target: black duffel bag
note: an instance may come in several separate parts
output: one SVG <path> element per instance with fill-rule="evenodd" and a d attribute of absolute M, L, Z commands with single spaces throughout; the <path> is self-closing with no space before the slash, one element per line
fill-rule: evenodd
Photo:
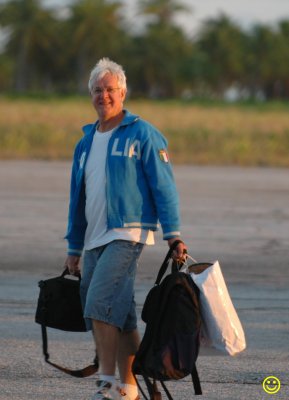
<path fill-rule="evenodd" d="M 49 359 L 48 348 L 47 327 L 66 331 L 77 332 L 83 332 L 87 331 L 83 315 L 79 291 L 81 276 L 77 275 L 77 279 L 65 277 L 70 274 L 66 268 L 61 276 L 40 281 L 38 285 L 40 290 L 35 318 L 35 322 L 41 325 L 42 333 L 43 353 L 46 362 L 60 370 L 72 376 L 81 377 L 89 376 L 95 373 L 98 368 L 98 360 L 97 355 L 94 360 L 94 364 L 79 370 L 71 370 L 53 363 Z"/>
<path fill-rule="evenodd" d="M 79 291 L 80 281 L 80 274 L 76 280 L 64 277 L 69 274 L 68 269 L 66 269 L 61 276 L 40 281 L 39 284 L 40 291 L 35 319 L 36 322 L 47 327 L 53 328 L 66 331 L 83 332 L 87 330 L 84 321 Z"/>

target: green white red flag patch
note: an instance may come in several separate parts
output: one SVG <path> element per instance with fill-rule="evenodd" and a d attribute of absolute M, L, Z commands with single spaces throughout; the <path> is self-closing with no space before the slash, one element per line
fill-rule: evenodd
<path fill-rule="evenodd" d="M 161 149 L 160 151 L 159 149 L 159 156 L 161 160 L 162 161 L 166 163 L 170 162 L 169 161 L 169 156 L 166 150 L 165 149 Z"/>

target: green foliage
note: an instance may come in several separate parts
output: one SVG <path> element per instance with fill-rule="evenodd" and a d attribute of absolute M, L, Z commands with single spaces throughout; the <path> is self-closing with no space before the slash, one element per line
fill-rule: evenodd
<path fill-rule="evenodd" d="M 108 2 L 104 0 L 79 0 L 72 5 L 71 10 L 72 12 L 70 20 L 68 22 L 71 39 L 72 38 L 71 57 L 75 64 L 76 80 L 79 92 L 87 92 L 88 71 L 90 71 L 98 59 L 104 56 L 119 58 L 120 50 L 125 35 L 123 30 L 120 27 L 119 11 L 120 7 L 120 3 L 116 2 Z"/>
<path fill-rule="evenodd" d="M 188 83 L 188 75 L 185 70 L 184 66 L 190 61 L 191 55 L 191 45 L 186 41 L 183 33 L 179 28 L 171 26 L 155 24 L 149 27 L 144 37 L 140 38 L 138 44 L 141 50 L 140 60 L 145 60 L 145 69 L 142 62 L 139 66 L 139 72 L 142 76 L 142 86 L 147 89 L 150 96 L 155 97 L 164 97 L 179 96 Z M 141 87 L 139 87 L 137 92 L 141 92 Z"/>
<path fill-rule="evenodd" d="M 184 4 L 177 0 L 139 0 L 139 6 L 141 13 L 156 16 L 156 23 L 159 25 L 173 25 L 173 19 L 176 13 L 185 12 L 190 12 L 189 8 L 184 5 Z"/>
<path fill-rule="evenodd" d="M 204 22 L 202 29 L 199 36 L 198 47 L 201 53 L 205 54 L 205 66 L 203 79 L 209 81 L 214 88 L 219 88 L 223 89 L 229 86 L 236 81 L 241 81 L 244 71 L 243 54 L 244 56 L 244 36 L 240 28 L 225 15 L 221 14 L 217 19 L 210 19 Z"/>
<path fill-rule="evenodd" d="M 72 0 L 68 6 L 66 16 L 60 18 L 55 10 L 46 8 L 43 0 L 5 0 L 0 3 L 0 29 L 5 28 L 9 33 L 6 46 L 0 57 L 0 90 L 20 93 L 35 92 L 86 93 L 89 73 L 99 58 L 104 56 L 109 57 L 122 64 L 127 72 L 130 92 L 132 96 L 147 96 L 160 98 L 177 97 L 195 98 L 200 97 L 222 98 L 227 89 L 233 86 L 237 87 L 240 94 L 248 98 L 289 99 L 289 20 L 282 20 L 275 28 L 265 25 L 256 25 L 245 31 L 234 21 L 224 14 L 205 21 L 197 34 L 190 38 L 175 21 L 175 15 L 191 11 L 179 0 L 138 0 L 139 15 L 148 18 L 144 29 L 136 31 L 130 30 L 130 22 L 123 17 L 123 2 L 115 0 Z M 137 16 L 134 21 L 135 27 L 138 23 Z"/>
<path fill-rule="evenodd" d="M 51 62 L 53 55 L 53 22 L 52 14 L 42 8 L 39 0 L 11 0 L 6 4 L 2 4 L 0 10 L 0 25 L 11 29 L 10 39 L 8 42 L 6 51 L 8 56 L 14 61 L 14 87 L 16 91 L 22 92 L 33 86 L 42 84 L 42 79 L 47 77 L 48 70 L 47 66 Z"/>

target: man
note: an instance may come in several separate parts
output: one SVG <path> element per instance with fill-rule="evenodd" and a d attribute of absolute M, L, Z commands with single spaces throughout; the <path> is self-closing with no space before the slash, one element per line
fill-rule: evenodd
<path fill-rule="evenodd" d="M 131 372 L 131 366 L 140 341 L 137 329 L 134 296 L 134 282 L 137 264 L 144 245 L 154 243 L 153 233 L 157 228 L 158 220 L 162 227 L 164 239 L 171 245 L 176 239 L 180 240 L 178 198 L 167 151 L 167 141 L 153 126 L 122 108 L 126 95 L 126 78 L 122 67 L 104 57 L 97 63 L 90 76 L 89 87 L 92 103 L 99 117 L 97 123 L 83 127 L 85 135 L 76 146 L 72 170 L 69 214 L 67 235 L 68 245 L 68 256 L 65 263 L 72 275 L 80 271 L 80 257 L 84 248 L 83 270 L 81 284 L 81 296 L 87 328 L 92 329 L 100 363 L 99 378 L 94 400 L 116 399 L 131 400 L 139 399 L 136 383 Z M 181 242 L 175 250 L 174 258 L 182 260 L 186 249 L 185 244 Z M 121 385 L 117 386 L 115 381 L 116 365 L 118 365 Z"/>

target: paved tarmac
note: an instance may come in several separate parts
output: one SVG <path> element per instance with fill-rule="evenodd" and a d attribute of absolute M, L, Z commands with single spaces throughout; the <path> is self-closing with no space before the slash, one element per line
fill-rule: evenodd
<path fill-rule="evenodd" d="M 284 169 L 177 166 L 175 170 L 176 180 L 180 191 L 183 226 L 183 236 L 193 257 L 201 261 L 219 260 L 234 304 L 245 329 L 247 341 L 247 350 L 235 357 L 216 355 L 203 349 L 197 363 L 205 400 L 270 400 L 289 399 L 289 276 L 288 272 L 289 226 L 289 169 Z M 66 244 L 63 238 L 66 228 L 70 167 L 70 162 L 20 161 L 0 161 L 0 367 L 0 400 L 62 400 L 89 400 L 94 390 L 94 377 L 81 380 L 68 377 L 45 364 L 42 358 L 40 328 L 34 321 L 38 291 L 37 282 L 41 279 L 55 276 L 62 270 Z M 51 359 L 73 368 L 85 366 L 93 357 L 93 343 L 89 333 L 68 333 L 49 330 L 49 344 Z M 157 271 L 167 250 L 166 244 L 158 233 L 156 245 L 145 249 L 138 272 L 136 287 L 137 304 L 139 313 L 146 294 L 153 283 Z M 169 385 L 175 399 L 194 399 L 191 381 L 187 378 Z M 264 378 L 273 375 L 280 379 L 281 387 L 278 393 L 269 395 L 261 388 Z M 141 332 L 145 328 L 140 320 Z"/>

